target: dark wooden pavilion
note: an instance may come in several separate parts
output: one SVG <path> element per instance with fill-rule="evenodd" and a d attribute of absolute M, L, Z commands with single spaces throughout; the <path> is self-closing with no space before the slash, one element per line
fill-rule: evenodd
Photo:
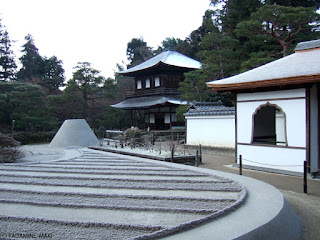
<path fill-rule="evenodd" d="M 187 104 L 187 102 L 180 101 L 180 94 L 178 91 L 179 83 L 184 80 L 184 73 L 190 71 L 201 68 L 200 62 L 174 51 L 166 51 L 134 67 L 117 73 L 120 75 L 134 78 L 135 89 L 134 92 L 127 92 L 125 100 L 112 106 L 113 107 L 128 110 L 143 110 L 145 117 L 145 128 L 150 128 L 150 130 L 166 130 L 171 128 L 171 127 L 179 125 L 176 114 L 176 108 L 182 104 Z"/>

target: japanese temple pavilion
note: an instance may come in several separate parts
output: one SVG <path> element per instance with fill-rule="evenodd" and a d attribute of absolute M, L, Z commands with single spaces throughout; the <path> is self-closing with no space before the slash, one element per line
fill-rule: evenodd
<path fill-rule="evenodd" d="M 301 43 L 296 46 L 295 53 L 238 75 L 219 80 L 208 82 L 207 85 L 216 91 L 231 91 L 236 93 L 235 122 L 236 160 L 239 164 L 238 156 L 242 156 L 244 165 L 257 169 L 270 169 L 285 172 L 303 172 L 304 161 L 307 161 L 311 173 L 319 173 L 320 164 L 320 44 L 320 39 Z"/>
<path fill-rule="evenodd" d="M 135 86 L 134 92 L 127 92 L 125 100 L 112 106 L 113 107 L 128 110 L 143 110 L 145 115 L 145 127 L 154 130 L 166 130 L 178 125 L 176 113 L 176 108 L 182 104 L 187 104 L 187 102 L 180 101 L 180 94 L 178 91 L 179 83 L 184 80 L 184 73 L 190 71 L 201 68 L 200 62 L 174 51 L 166 51 L 136 66 L 123 71 L 118 72 L 119 75 L 130 77 L 133 77 Z"/>

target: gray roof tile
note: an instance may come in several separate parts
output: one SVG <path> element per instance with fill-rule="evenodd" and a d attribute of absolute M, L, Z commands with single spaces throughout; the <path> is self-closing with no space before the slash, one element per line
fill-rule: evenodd
<path fill-rule="evenodd" d="M 235 108 L 233 107 L 228 107 L 224 106 L 221 102 L 196 102 L 189 108 L 188 112 L 183 115 L 188 116 L 206 116 L 217 115 L 215 116 L 222 115 L 234 115 L 235 113 Z"/>

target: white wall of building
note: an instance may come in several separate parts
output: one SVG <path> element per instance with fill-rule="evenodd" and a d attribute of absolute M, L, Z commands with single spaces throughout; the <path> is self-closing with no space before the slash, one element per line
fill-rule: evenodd
<path fill-rule="evenodd" d="M 242 164 L 256 167 L 274 169 L 287 171 L 294 172 L 298 172 L 303 173 L 303 162 L 306 158 L 306 150 L 302 149 L 284 148 L 279 147 L 257 146 L 240 145 L 238 147 L 238 154 L 242 156 Z M 237 161 L 239 164 L 239 159 Z"/>
<path fill-rule="evenodd" d="M 235 117 L 236 116 L 232 115 L 220 116 L 186 116 L 187 141 L 187 145 L 200 145 L 213 147 L 230 148 L 235 148 Z"/>
<path fill-rule="evenodd" d="M 299 172 L 303 171 L 302 165 L 304 160 L 306 160 L 306 107 L 306 89 L 293 89 L 295 90 L 290 90 L 267 92 L 262 92 L 239 94 L 237 96 L 237 136 L 238 156 L 240 155 L 249 161 L 242 163 L 248 165 L 259 165 L 260 167 L 271 168 Z M 287 146 L 265 145 L 261 146 L 257 146 L 257 144 L 252 144 L 253 124 L 253 117 L 256 110 L 262 105 L 267 104 L 267 103 L 278 106 L 285 114 L 287 142 Z M 252 162 L 260 162 L 258 164 Z"/>

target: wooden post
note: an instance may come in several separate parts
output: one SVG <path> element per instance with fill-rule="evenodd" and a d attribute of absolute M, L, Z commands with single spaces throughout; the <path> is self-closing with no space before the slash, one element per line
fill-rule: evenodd
<path fill-rule="evenodd" d="M 171 162 L 174 162 L 174 154 L 175 148 L 174 150 L 175 146 L 173 142 L 172 141 L 171 152 Z"/>
<path fill-rule="evenodd" d="M 304 168 L 303 181 L 303 185 L 304 193 L 307 194 L 307 172 L 308 170 L 307 161 L 304 161 Z"/>
<path fill-rule="evenodd" d="M 197 149 L 196 154 L 195 165 L 197 168 L 199 163 L 198 162 L 198 156 L 199 158 L 198 154 L 198 150 Z"/>
<path fill-rule="evenodd" d="M 239 175 L 242 175 L 242 155 L 240 155 L 239 158 Z"/>

